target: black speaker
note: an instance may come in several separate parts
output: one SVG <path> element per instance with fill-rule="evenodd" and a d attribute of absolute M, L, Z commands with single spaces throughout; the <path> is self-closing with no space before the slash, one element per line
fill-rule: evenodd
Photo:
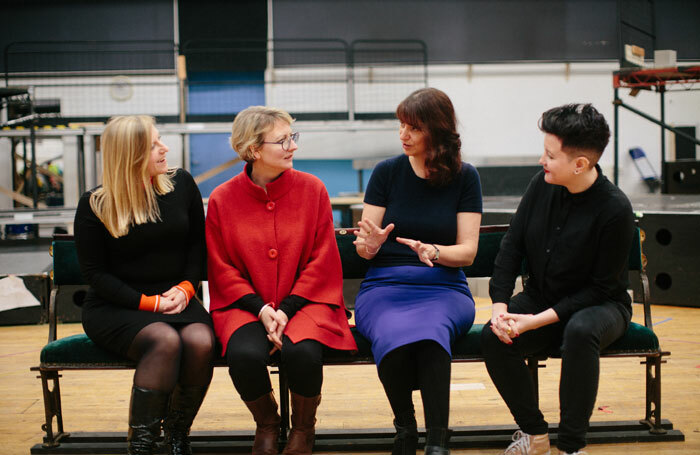
<path fill-rule="evenodd" d="M 658 304 L 680 306 L 700 307 L 700 236 L 700 214 L 645 213 L 638 223 L 646 236 L 642 248 L 647 260 L 647 273 L 650 283 L 651 304 Z M 639 294 L 641 288 L 636 281 L 632 281 L 636 301 L 642 301 Z"/>
<path fill-rule="evenodd" d="M 700 161 L 694 160 L 679 160 L 674 162 L 668 162 L 664 163 L 665 169 L 665 193 L 672 194 L 700 194 Z"/>

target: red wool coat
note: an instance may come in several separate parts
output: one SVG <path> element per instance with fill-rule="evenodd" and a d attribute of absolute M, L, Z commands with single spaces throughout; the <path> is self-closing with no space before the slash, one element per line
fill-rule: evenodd
<path fill-rule="evenodd" d="M 285 297 L 294 294 L 311 301 L 293 316 L 284 331 L 293 343 L 306 339 L 314 339 L 331 348 L 343 350 L 357 350 L 356 345 L 347 321 L 342 293 L 342 268 L 333 228 L 332 212 L 327 191 L 319 178 L 290 168 L 267 186 L 267 192 L 253 183 L 245 170 L 213 191 L 209 199 L 206 221 L 206 236 L 208 252 L 208 277 L 211 313 L 216 334 L 225 351 L 230 336 L 241 326 L 257 320 L 257 315 L 229 305 L 245 295 L 255 293 L 276 309 Z"/>

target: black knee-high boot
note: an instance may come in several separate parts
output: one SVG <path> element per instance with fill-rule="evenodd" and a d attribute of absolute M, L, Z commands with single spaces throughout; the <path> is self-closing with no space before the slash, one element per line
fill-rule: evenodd
<path fill-rule="evenodd" d="M 171 395 L 167 414 L 163 424 L 164 436 L 164 441 L 170 455 L 192 455 L 189 437 L 190 428 L 208 390 L 208 386 L 182 386 L 178 383 Z"/>
<path fill-rule="evenodd" d="M 393 444 L 392 455 L 416 455 L 418 436 L 414 409 L 410 411 L 407 411 L 395 416 L 394 425 L 396 429 L 396 433 Z"/>
<path fill-rule="evenodd" d="M 448 444 L 450 433 L 448 429 L 444 428 L 428 428 L 426 434 L 426 438 L 425 455 L 448 455 L 449 453 Z"/>
<path fill-rule="evenodd" d="M 127 437 L 129 455 L 152 455 L 156 439 L 160 436 L 162 422 L 166 413 L 170 393 L 166 392 L 151 390 L 133 386 L 131 395 L 128 436 Z"/>

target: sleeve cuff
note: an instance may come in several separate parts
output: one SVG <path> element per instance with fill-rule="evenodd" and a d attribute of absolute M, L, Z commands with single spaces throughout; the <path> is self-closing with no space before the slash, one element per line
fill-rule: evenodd
<path fill-rule="evenodd" d="M 490 296 L 492 303 L 502 303 L 509 304 L 511 297 L 506 295 L 505 293 L 498 293 L 492 292 L 494 293 L 490 293 Z"/>
<path fill-rule="evenodd" d="M 191 300 L 195 293 L 194 287 L 193 286 L 189 281 L 185 280 L 175 286 L 178 289 L 185 294 L 186 298 L 188 302 Z"/>
<path fill-rule="evenodd" d="M 278 308 L 283 311 L 287 316 L 289 320 L 304 306 L 311 301 L 297 295 L 291 295 L 282 300 Z"/>
<path fill-rule="evenodd" d="M 249 312 L 257 317 L 262 309 L 265 305 L 265 303 L 259 295 L 251 293 L 243 296 L 234 303 L 234 307 L 235 306 L 241 309 Z"/>
<path fill-rule="evenodd" d="M 147 296 L 142 294 L 140 300 L 139 306 L 139 310 L 146 311 L 154 312 L 158 312 L 159 307 L 160 303 L 160 295 Z"/>
<path fill-rule="evenodd" d="M 568 319 L 571 315 L 569 311 L 566 310 L 566 305 L 562 303 L 564 302 L 560 302 L 551 307 L 557 315 L 560 321 L 568 320 Z"/>

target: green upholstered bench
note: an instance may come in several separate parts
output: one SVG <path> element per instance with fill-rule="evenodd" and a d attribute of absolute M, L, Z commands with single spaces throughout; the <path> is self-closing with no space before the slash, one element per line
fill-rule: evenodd
<path fill-rule="evenodd" d="M 53 285 L 49 306 L 49 339 L 40 356 L 40 364 L 31 370 L 40 372 L 43 390 L 46 421 L 42 426 L 46 434 L 43 444 L 34 446 L 31 453 L 52 453 L 63 443 L 72 439 L 68 433 L 64 433 L 58 372 L 65 370 L 124 369 L 134 368 L 133 362 L 99 348 L 84 334 L 57 338 L 57 295 L 64 285 L 85 284 L 79 269 L 73 236 L 56 235 L 52 245 L 54 268 L 52 273 Z M 622 440 L 682 440 L 683 435 L 672 427 L 669 421 L 661 421 L 661 381 L 660 370 L 663 357 L 670 354 L 660 350 L 658 339 L 653 332 L 648 295 L 649 287 L 644 268 L 640 233 L 639 229 L 629 259 L 629 269 L 636 272 L 643 286 L 644 325 L 632 323 L 625 335 L 603 352 L 602 357 L 641 357 L 646 368 L 646 392 L 645 415 L 639 423 L 617 422 L 613 425 L 591 426 L 592 430 L 597 429 L 604 435 L 593 442 L 606 442 L 617 439 L 608 435 L 610 431 L 622 431 Z M 392 432 L 361 432 L 353 429 L 341 434 L 325 432 L 321 430 L 316 443 L 317 450 L 372 450 L 385 449 L 391 445 Z M 467 277 L 488 277 L 492 275 L 494 261 L 507 226 L 481 226 L 478 253 L 473 265 L 463 268 Z M 344 278 L 353 279 L 363 278 L 369 264 L 355 253 L 353 229 L 336 229 L 336 238 L 342 261 Z M 499 431 L 480 428 L 475 432 L 468 427 L 453 429 L 453 446 L 489 445 L 489 438 L 504 442 L 508 439 L 512 428 L 502 427 Z M 483 324 L 475 324 L 468 332 L 456 340 L 453 349 L 453 362 L 483 362 L 479 340 Z M 328 365 L 373 364 L 369 341 L 352 328 L 359 352 L 353 354 L 330 350 L 326 352 L 324 363 Z M 289 395 L 284 371 L 276 364 L 279 374 L 283 438 L 289 426 Z M 526 360 L 537 385 L 539 370 L 548 356 L 543 355 Z M 220 357 L 215 366 L 226 366 Z M 375 442 L 358 442 L 362 437 Z M 470 433 L 476 438 L 476 443 L 470 442 Z M 645 435 L 640 435 L 640 427 L 644 428 Z M 228 450 L 237 450 L 229 445 Z"/>

